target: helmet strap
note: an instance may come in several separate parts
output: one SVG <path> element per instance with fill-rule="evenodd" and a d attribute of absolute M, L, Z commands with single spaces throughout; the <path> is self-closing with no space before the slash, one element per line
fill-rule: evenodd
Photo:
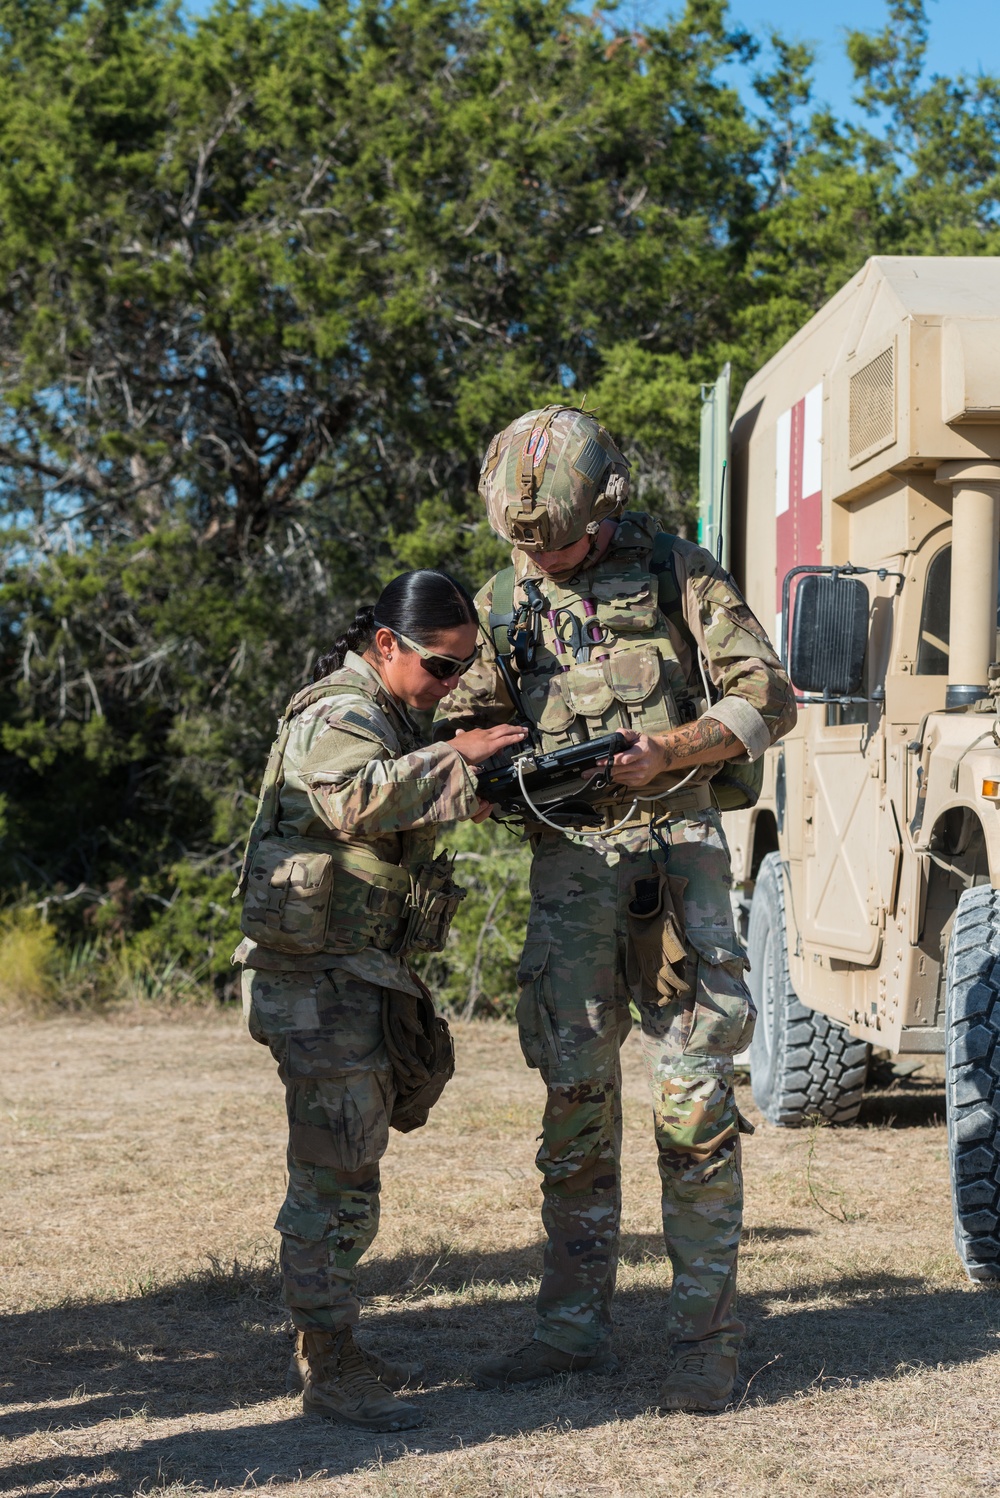
<path fill-rule="evenodd" d="M 556 414 L 566 408 L 556 405 L 547 407 L 542 411 L 539 421 L 533 426 L 522 447 L 518 460 L 517 481 L 522 507 L 530 507 L 544 476 L 549 445 L 547 438 L 548 429 Z"/>

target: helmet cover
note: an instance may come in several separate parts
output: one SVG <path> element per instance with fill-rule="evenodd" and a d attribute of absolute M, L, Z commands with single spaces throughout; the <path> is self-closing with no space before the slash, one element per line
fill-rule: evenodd
<path fill-rule="evenodd" d="M 602 520 L 622 512 L 629 489 L 628 463 L 604 427 L 592 415 L 577 408 L 553 405 L 526 413 L 493 437 L 481 469 L 479 492 L 485 502 L 492 529 L 524 552 L 555 551 L 596 532 Z"/>

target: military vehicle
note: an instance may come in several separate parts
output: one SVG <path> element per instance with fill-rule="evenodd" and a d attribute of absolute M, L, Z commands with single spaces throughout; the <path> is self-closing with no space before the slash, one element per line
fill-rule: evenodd
<path fill-rule="evenodd" d="M 873 1047 L 901 1058 L 943 1053 L 956 1248 L 971 1279 L 1000 1278 L 1000 805 L 998 571 L 1000 496 L 1000 258 L 875 257 L 746 384 L 730 428 L 725 407 L 728 373 L 708 392 L 703 417 L 703 537 L 721 542 L 756 614 L 773 628 L 801 704 L 798 725 L 768 756 L 758 805 L 725 817 L 759 1017 L 749 1059 L 754 1097 L 769 1122 L 794 1127 L 817 1117 L 844 1125 L 856 1119 Z M 718 502 L 728 434 L 728 505 Z"/>

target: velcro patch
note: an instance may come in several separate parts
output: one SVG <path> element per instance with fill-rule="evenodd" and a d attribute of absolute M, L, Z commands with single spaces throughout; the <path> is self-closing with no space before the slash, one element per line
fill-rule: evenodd
<path fill-rule="evenodd" d="M 588 479 L 595 480 L 600 478 L 609 464 L 609 454 L 597 440 L 592 437 L 587 440 L 582 450 L 572 464 L 573 469 Z"/>
<path fill-rule="evenodd" d="M 352 709 L 338 715 L 336 721 L 340 724 L 358 728 L 370 736 L 379 737 L 372 722 L 359 713 Z"/>
<path fill-rule="evenodd" d="M 548 431 L 540 431 L 536 429 L 531 432 L 525 448 L 525 454 L 532 457 L 532 467 L 538 467 L 544 458 L 548 448 L 550 439 Z"/>

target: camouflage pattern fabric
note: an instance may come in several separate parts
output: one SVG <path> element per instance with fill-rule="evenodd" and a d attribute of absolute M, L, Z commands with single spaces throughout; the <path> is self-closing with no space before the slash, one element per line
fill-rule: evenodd
<path fill-rule="evenodd" d="M 543 1219 L 547 1239 L 535 1337 L 570 1354 L 594 1353 L 610 1333 L 619 1236 L 621 1119 L 619 1049 L 632 1027 L 630 998 L 641 1016 L 640 1039 L 651 1088 L 666 1247 L 674 1272 L 666 1327 L 670 1341 L 706 1341 L 737 1348 L 745 1330 L 735 1311 L 736 1266 L 742 1214 L 739 1123 L 733 1092 L 733 1056 L 749 1042 L 755 1011 L 742 977 L 744 958 L 733 927 L 728 896 L 728 857 L 717 813 L 708 810 L 671 825 L 667 869 L 686 882 L 684 901 L 687 993 L 662 1006 L 628 985 L 629 909 L 635 881 L 652 877 L 663 867 L 663 852 L 650 849 L 648 829 L 632 829 L 589 847 L 547 831 L 535 839 L 528 932 L 518 976 L 521 989 L 517 1015 L 522 1048 L 529 1065 L 538 1066 L 548 1090 L 537 1160 L 543 1179 Z"/>
<path fill-rule="evenodd" d="M 610 1333 L 620 1217 L 620 1045 L 631 1029 L 630 998 L 641 1018 L 640 1040 L 650 1081 L 666 1247 L 673 1269 L 667 1328 L 671 1341 L 737 1348 L 745 1331 L 735 1311 L 736 1268 L 742 1216 L 739 1120 L 733 1094 L 733 1056 L 749 1042 L 754 1017 L 729 904 L 730 865 L 718 815 L 710 809 L 671 820 L 667 861 L 642 825 L 589 843 L 530 825 L 533 849 L 531 914 L 519 974 L 518 1021 L 523 1052 L 547 1083 L 539 1164 L 543 1180 L 543 1218 L 547 1239 L 535 1337 L 570 1354 L 594 1352 Z M 673 560 L 685 630 L 664 619 L 652 595 L 622 587 L 622 552 L 638 551 L 637 533 L 656 534 L 649 516 L 626 511 L 607 553 L 557 584 L 539 572 L 526 548 L 514 548 L 515 605 L 525 597 L 524 583 L 534 579 L 547 602 L 540 623 L 533 714 L 549 732 L 572 732 L 561 683 L 569 677 L 547 614 L 553 596 L 604 599 L 609 654 L 618 644 L 653 638 L 666 675 L 705 707 L 694 643 L 720 699 L 705 712 L 730 727 L 754 761 L 795 722 L 795 705 L 788 680 L 761 625 L 709 552 L 680 538 L 674 543 Z M 652 880 L 665 870 L 683 913 L 684 961 L 651 985 L 631 941 L 628 909 L 636 880 Z M 514 710 L 489 649 L 438 709 L 436 735 L 509 721 Z M 494 579 L 477 595 L 477 606 L 487 634 Z M 709 783 L 718 766 L 704 765 L 687 784 Z M 643 788 L 646 795 L 664 794 L 674 776 Z M 657 816 L 669 813 L 669 799 L 651 803 Z M 625 694 L 623 726 L 632 726 Z"/>
<path fill-rule="evenodd" d="M 278 837 L 287 838 L 331 839 L 366 850 L 384 861 L 415 869 L 431 861 L 440 826 L 472 816 L 479 806 L 474 777 L 457 751 L 445 743 L 425 744 L 421 731 L 403 706 L 388 693 L 376 672 L 363 660 L 349 651 L 343 668 L 327 679 L 333 686 L 342 681 L 345 691 L 317 700 L 296 716 L 285 750 L 278 811 Z M 260 969 L 322 971 L 342 961 L 331 954 L 292 956 L 244 939 L 232 960 Z M 378 984 L 418 993 L 408 980 L 404 963 L 373 947 L 342 962 L 347 969 Z"/>
<path fill-rule="evenodd" d="M 425 745 L 421 731 L 404 706 L 389 694 L 376 671 L 364 660 L 348 651 L 344 667 L 327 679 L 333 685 L 343 679 L 345 693 L 320 699 L 296 717 L 284 756 L 278 834 L 314 838 L 334 833 L 338 840 L 358 840 L 384 861 L 397 863 L 430 859 L 439 826 L 470 816 L 478 808 L 474 778 L 457 752 L 446 744 Z"/>
<path fill-rule="evenodd" d="M 357 1264 L 376 1236 L 379 1219 L 379 1162 L 386 1149 L 394 1095 L 391 1069 L 382 1034 L 382 989 L 344 972 L 259 971 L 243 968 L 243 1007 L 251 1035 L 270 1048 L 284 1086 L 289 1129 L 287 1195 L 274 1226 L 280 1231 L 283 1298 L 297 1329 L 338 1329 L 358 1321 L 359 1308 L 354 1288 Z"/>
<path fill-rule="evenodd" d="M 287 1197 L 275 1224 L 282 1236 L 281 1259 L 284 1298 L 297 1328 L 338 1329 L 357 1320 L 355 1268 L 377 1233 L 379 1214 L 379 1161 L 385 1149 L 396 1092 L 383 1033 L 383 1000 L 387 991 L 419 996 L 425 992 L 400 958 L 371 946 L 350 955 L 281 953 L 244 938 L 233 958 L 243 964 L 244 1011 L 252 1037 L 270 1047 L 284 1084 L 289 1126 Z M 336 690 L 304 707 L 294 718 L 282 761 L 275 843 L 306 838 L 346 844 L 408 869 L 431 860 L 439 825 L 473 815 L 479 804 L 474 778 L 457 752 L 445 744 L 424 745 L 420 730 L 366 662 L 349 651 L 343 667 L 326 679 Z"/>
<path fill-rule="evenodd" d="M 539 551 L 556 550 L 579 539 L 604 518 L 620 512 L 629 491 L 628 463 L 606 430 L 594 417 L 575 408 L 551 406 L 525 414 L 493 437 L 482 464 L 479 488 L 493 530 L 508 540 Z"/>
<path fill-rule="evenodd" d="M 648 601 L 632 605 L 632 613 L 644 612 L 643 627 L 616 631 L 612 623 L 606 648 L 612 656 L 620 639 L 624 649 L 653 638 L 668 671 L 675 660 L 679 678 L 695 699 L 704 696 L 691 639 L 703 655 L 709 680 L 722 695 L 705 713 L 729 726 L 746 745 L 748 758 L 757 759 L 795 723 L 795 706 L 790 684 L 765 632 L 730 579 L 705 549 L 679 538 L 674 543 L 674 565 L 688 637 L 650 609 Z M 525 581 L 535 581 L 553 609 L 579 598 L 612 595 L 621 574 L 620 549 L 632 550 L 636 530 L 655 535 L 656 523 L 648 516 L 627 511 L 619 528 L 628 547 L 614 544 L 598 563 L 557 584 L 540 573 L 527 554 L 515 549 L 513 556 L 516 575 L 515 604 L 523 600 Z M 435 736 L 451 736 L 457 728 L 486 727 L 510 721 L 515 711 L 497 670 L 492 646 L 485 644 L 482 656 L 437 709 Z M 576 693 L 567 707 L 561 666 L 565 664 L 551 623 L 544 613 L 540 618 L 537 669 L 524 697 L 531 712 L 545 726 L 566 734 L 571 730 Z M 493 579 L 477 594 L 476 605 L 486 635 L 494 585 Z M 641 701 L 632 714 L 627 710 L 621 725 L 643 729 Z M 719 765 L 703 765 L 688 784 L 710 780 Z M 678 778 L 675 774 L 644 789 L 652 795 Z M 534 709 L 531 699 L 540 692 L 542 705 Z"/>

